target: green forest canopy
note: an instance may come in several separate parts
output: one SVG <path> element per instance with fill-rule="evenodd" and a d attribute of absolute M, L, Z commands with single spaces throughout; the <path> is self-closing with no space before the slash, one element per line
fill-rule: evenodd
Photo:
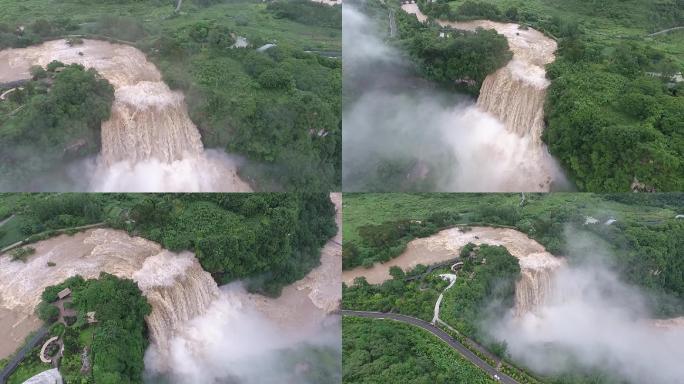
<path fill-rule="evenodd" d="M 82 66 L 75 64 L 67 66 L 54 60 L 45 69 L 39 66 L 32 68 L 33 79 L 8 95 L 7 100 L 0 102 L 0 189 L 6 190 L 12 187 L 25 191 L 31 179 L 52 172 L 74 159 L 100 152 L 100 123 L 109 118 L 114 95 L 113 87 L 93 69 L 86 70 Z"/>
<path fill-rule="evenodd" d="M 343 355 L 343 383 L 406 383 L 425 384 L 455 382 L 474 384 L 495 383 L 486 373 L 466 360 L 457 352 L 433 335 L 419 328 L 389 320 L 364 319 L 345 316 L 342 323 Z"/>
<path fill-rule="evenodd" d="M 53 335 L 60 336 L 64 344 L 64 354 L 60 364 L 60 373 L 68 383 L 88 383 L 92 382 L 100 384 L 142 383 L 144 367 L 143 357 L 148 344 L 145 317 L 151 312 L 151 307 L 134 281 L 117 277 L 103 272 L 98 279 L 85 280 L 80 276 L 74 276 L 55 286 L 46 287 L 42 296 L 42 301 L 38 308 L 39 316 L 50 324 L 57 319 L 44 317 L 46 307 L 56 309 L 51 303 L 57 300 L 57 292 L 67 288 L 71 288 L 73 301 L 64 305 L 73 308 L 77 314 L 76 318 L 67 326 L 60 325 L 51 327 Z M 92 369 L 87 373 L 81 372 L 82 363 L 81 355 L 87 346 Z M 87 312 L 95 312 L 97 323 L 87 324 Z"/>

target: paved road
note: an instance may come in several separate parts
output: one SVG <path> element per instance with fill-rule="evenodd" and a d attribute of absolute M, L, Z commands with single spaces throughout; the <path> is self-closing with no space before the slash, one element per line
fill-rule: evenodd
<path fill-rule="evenodd" d="M 13 373 L 29 352 L 43 340 L 48 333 L 48 329 L 45 325 L 36 332 L 29 342 L 25 344 L 21 350 L 15 354 L 11 361 L 5 366 L 0 374 L 0 383 L 4 384 L 12 373 Z"/>
<path fill-rule="evenodd" d="M 420 327 L 438 337 L 448 344 L 451 348 L 455 350 L 468 360 L 483 370 L 492 377 L 498 375 L 500 383 L 511 384 L 519 384 L 518 382 L 503 373 L 498 371 L 493 367 L 472 352 L 459 342 L 451 337 L 446 332 L 427 322 L 416 318 L 399 314 L 361 311 L 342 310 L 342 315 L 347 316 L 380 319 L 388 319 Z"/>
<path fill-rule="evenodd" d="M 11 215 L 5 219 L 1 221 L 0 222 L 0 226 L 2 226 L 15 217 L 15 215 L 13 214 Z"/>

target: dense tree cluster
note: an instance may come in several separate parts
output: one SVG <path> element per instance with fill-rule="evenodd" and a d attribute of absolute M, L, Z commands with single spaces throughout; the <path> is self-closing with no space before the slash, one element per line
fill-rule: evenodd
<path fill-rule="evenodd" d="M 345 382 L 356 383 L 396 383 L 400 382 L 422 384 L 457 382 L 477 384 L 496 383 L 486 373 L 466 360 L 457 352 L 431 334 L 410 325 L 391 321 L 343 317 L 343 376 Z"/>
<path fill-rule="evenodd" d="M 305 0 L 289 0 L 287 1 L 276 1 L 270 2 L 267 6 L 267 10 L 272 13 L 277 17 L 290 19 L 297 22 L 307 25 L 314 25 L 340 29 L 342 20 L 341 7 L 337 6 L 332 7 L 332 11 L 330 11 L 331 6 L 325 4 L 311 3 L 311 1 Z"/>
<path fill-rule="evenodd" d="M 515 282 L 520 278 L 520 267 L 517 259 L 513 256 L 502 246 L 475 245 L 471 243 L 461 249 L 461 258 L 464 262 L 454 286 L 445 293 L 444 307 L 440 314 L 442 319 L 465 335 L 478 339 L 489 344 L 493 342 L 479 326 L 482 320 L 500 318 L 513 306 L 515 295 Z M 492 307 L 491 303 L 496 303 L 496 307 Z M 500 354 L 504 352 L 499 349 Z"/>
<path fill-rule="evenodd" d="M 57 300 L 57 293 L 65 288 L 71 288 L 73 303 L 63 303 L 77 311 L 77 320 L 69 326 L 60 325 L 59 335 L 64 341 L 64 355 L 61 361 L 60 371 L 68 383 L 142 383 L 144 367 L 143 357 L 147 346 L 145 316 L 150 313 L 151 308 L 134 281 L 120 278 L 106 273 L 101 273 L 98 279 L 85 280 L 79 276 L 75 276 L 58 285 L 47 287 L 43 293 L 38 312 L 42 319 L 49 322 L 55 321 L 59 313 L 54 305 L 49 304 Z M 89 351 L 89 358 L 92 364 L 90 372 L 82 372 L 81 354 L 86 346 Z M 96 312 L 97 324 L 86 324 L 86 312 Z"/>
<path fill-rule="evenodd" d="M 100 123 L 109 117 L 114 95 L 113 87 L 95 71 L 75 64 L 67 66 L 58 62 L 51 62 L 46 69 L 38 67 L 32 69 L 33 79 L 8 95 L 9 100 L 0 103 L 0 185 L 6 185 L 2 189 L 7 189 L 11 185 L 26 191 L 28 181 L 54 170 L 69 161 L 79 157 L 98 152 L 100 145 Z"/>
<path fill-rule="evenodd" d="M 446 29 L 441 29 L 436 26 L 427 26 L 419 22 L 414 16 L 401 12 L 397 12 L 397 21 L 401 42 L 411 57 L 415 59 L 421 72 L 426 78 L 436 81 L 449 87 L 454 87 L 472 93 L 477 94 L 486 76 L 494 72 L 506 64 L 512 57 L 506 38 L 492 30 L 465 31 Z"/>
<path fill-rule="evenodd" d="M 364 277 L 357 278 L 351 286 L 343 285 L 343 298 L 342 305 L 344 309 L 375 311 L 401 313 L 419 318 L 431 322 L 435 303 L 441 291 L 449 284 L 432 273 L 420 278 L 410 278 L 424 274 L 427 267 L 420 265 L 406 273 L 398 267 L 391 267 L 390 271 L 392 279 L 378 285 L 369 285 Z"/>
<path fill-rule="evenodd" d="M 684 95 L 676 94 L 667 85 L 678 68 L 660 52 L 639 43 L 620 43 L 610 50 L 579 37 L 562 39 L 558 60 L 548 68 L 552 83 L 549 89 L 546 110 L 548 126 L 543 137 L 551 151 L 563 164 L 579 188 L 585 190 L 609 192 L 635 190 L 648 191 L 652 190 L 667 191 L 682 190 L 684 186 L 684 103 Z"/>

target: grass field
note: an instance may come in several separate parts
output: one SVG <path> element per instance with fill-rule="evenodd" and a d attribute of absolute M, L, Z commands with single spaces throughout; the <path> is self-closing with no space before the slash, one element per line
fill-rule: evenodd
<path fill-rule="evenodd" d="M 521 194 L 394 194 L 344 194 L 343 204 L 344 214 L 343 236 L 345 242 L 359 242 L 358 228 L 367 225 L 375 225 L 390 221 L 405 219 L 420 220 L 437 211 L 453 211 L 467 214 L 482 205 L 503 206 L 519 206 Z M 673 220 L 677 212 L 672 208 L 643 205 L 637 206 L 624 204 L 614 201 L 607 200 L 600 195 L 585 193 L 552 193 L 550 194 L 526 194 L 526 203 L 523 209 L 525 216 L 541 216 L 563 207 L 571 207 L 581 213 L 599 219 L 606 216 L 613 216 L 618 220 L 635 220 L 646 222 Z"/>
<path fill-rule="evenodd" d="M 532 15 L 541 19 L 548 19 L 554 17 L 578 21 L 583 31 L 592 39 L 598 42 L 610 43 L 619 40 L 627 40 L 653 42 L 656 48 L 659 48 L 679 61 L 680 65 L 684 66 L 684 32 L 676 32 L 651 38 L 647 38 L 648 34 L 672 27 L 679 26 L 684 26 L 684 20 L 678 19 L 674 11 L 677 5 L 675 0 L 659 0 L 655 1 L 633 0 L 609 1 L 597 0 L 584 1 L 576 0 L 481 0 L 481 2 L 497 5 L 500 10 L 505 11 L 513 7 L 517 8 L 521 15 L 525 14 Z M 467 0 L 454 0 L 449 2 L 450 7 L 455 10 Z"/>

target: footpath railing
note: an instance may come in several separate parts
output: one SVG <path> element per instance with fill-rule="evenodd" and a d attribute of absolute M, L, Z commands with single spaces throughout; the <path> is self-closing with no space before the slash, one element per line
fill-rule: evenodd
<path fill-rule="evenodd" d="M 31 351 L 35 347 L 42 342 L 44 338 L 48 335 L 48 329 L 46 326 L 42 326 L 27 343 L 23 346 L 21 350 L 15 354 L 11 361 L 6 365 L 0 373 L 0 383 L 5 384 L 11 375 L 18 367 L 21 363 Z"/>

